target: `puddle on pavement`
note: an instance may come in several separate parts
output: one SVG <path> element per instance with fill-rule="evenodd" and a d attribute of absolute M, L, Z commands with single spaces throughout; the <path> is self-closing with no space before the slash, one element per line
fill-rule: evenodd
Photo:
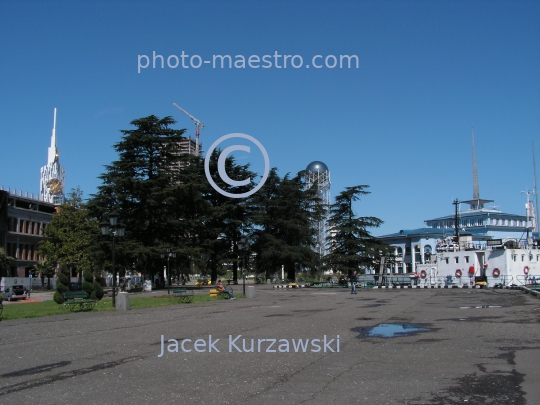
<path fill-rule="evenodd" d="M 373 327 L 367 328 L 356 328 L 352 330 L 361 333 L 357 338 L 372 337 L 380 337 L 387 338 L 408 336 L 419 333 L 424 332 L 428 332 L 434 329 L 425 326 L 427 325 L 404 323 L 397 324 L 380 324 Z"/>
<path fill-rule="evenodd" d="M 463 309 L 473 309 L 490 308 L 500 308 L 503 306 L 489 305 L 485 305 L 483 306 L 462 306 L 458 308 Z"/>

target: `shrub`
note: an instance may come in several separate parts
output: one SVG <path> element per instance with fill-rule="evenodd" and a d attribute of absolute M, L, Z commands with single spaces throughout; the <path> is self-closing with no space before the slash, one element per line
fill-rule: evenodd
<path fill-rule="evenodd" d="M 83 276 L 82 289 L 86 292 L 87 296 L 88 297 L 92 297 L 92 293 L 94 292 L 94 283 L 93 276 L 92 272 L 88 271 L 89 270 L 84 270 L 83 272 Z"/>
<path fill-rule="evenodd" d="M 64 299 L 62 295 L 62 294 L 57 291 L 55 291 L 53 298 L 55 302 L 59 304 L 63 304 L 64 303 Z"/>
<path fill-rule="evenodd" d="M 57 273 L 56 290 L 53 298 L 56 303 L 60 304 L 64 303 L 63 293 L 68 292 L 68 288 L 67 286 L 69 283 L 69 279 L 67 275 L 68 270 L 66 266 L 62 265 Z"/>
<path fill-rule="evenodd" d="M 91 297 L 95 299 L 100 300 L 102 299 L 104 295 L 104 291 L 100 284 L 97 280 L 94 280 L 93 284 L 94 290 L 92 293 Z"/>

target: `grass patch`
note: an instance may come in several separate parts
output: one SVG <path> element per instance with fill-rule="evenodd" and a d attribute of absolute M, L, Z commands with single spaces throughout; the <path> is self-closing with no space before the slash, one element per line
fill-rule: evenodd
<path fill-rule="evenodd" d="M 1 320 L 11 320 L 25 318 L 31 318 L 72 313 L 68 310 L 64 309 L 54 301 L 45 301 L 33 303 L 17 303 L 4 305 Z M 176 305 L 192 305 L 181 303 L 173 302 L 167 297 L 144 297 L 130 296 L 130 305 L 131 309 L 137 309 Z M 111 298 L 103 298 L 91 312 L 110 311 L 114 310 Z M 193 303 L 213 301 L 225 301 L 225 299 L 213 297 L 206 294 L 202 295 L 195 295 L 193 299 Z M 235 298 L 245 298 L 241 294 Z"/>

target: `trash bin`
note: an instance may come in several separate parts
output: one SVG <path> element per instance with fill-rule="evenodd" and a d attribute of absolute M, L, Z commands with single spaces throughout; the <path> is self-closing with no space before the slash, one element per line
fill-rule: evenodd
<path fill-rule="evenodd" d="M 255 286 L 246 286 L 246 298 L 254 298 L 255 296 Z"/>
<path fill-rule="evenodd" d="M 130 308 L 129 293 L 125 292 L 120 292 L 116 298 L 116 310 L 130 310 Z"/>

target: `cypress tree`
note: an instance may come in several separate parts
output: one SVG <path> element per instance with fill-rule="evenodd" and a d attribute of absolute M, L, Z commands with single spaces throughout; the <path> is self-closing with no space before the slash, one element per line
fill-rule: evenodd
<path fill-rule="evenodd" d="M 69 280 L 68 276 L 69 274 L 69 270 L 66 265 L 61 265 L 57 273 L 56 287 L 56 291 L 53 298 L 55 302 L 59 304 L 63 304 L 64 302 L 63 294 L 69 291 L 68 288 Z"/>
<path fill-rule="evenodd" d="M 93 276 L 92 272 L 86 269 L 83 272 L 83 277 L 82 288 L 86 293 L 88 298 L 92 297 L 92 295 L 94 292 Z"/>

